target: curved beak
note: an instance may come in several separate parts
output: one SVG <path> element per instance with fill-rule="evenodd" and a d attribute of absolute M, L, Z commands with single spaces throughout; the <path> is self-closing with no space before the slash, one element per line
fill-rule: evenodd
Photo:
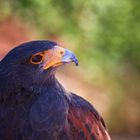
<path fill-rule="evenodd" d="M 66 49 L 64 51 L 64 55 L 62 57 L 62 61 L 61 59 L 62 63 L 65 63 L 74 62 L 77 67 L 78 65 L 78 59 L 76 57 L 70 50 Z"/>
<path fill-rule="evenodd" d="M 74 62 L 77 67 L 78 63 L 78 59 L 76 57 L 70 50 L 62 48 L 63 47 L 56 46 L 52 49 L 48 50 L 44 52 L 45 54 L 44 64 L 43 65 L 43 69 L 47 69 L 51 67 L 56 67 L 60 65 L 62 65 L 66 63 Z"/>

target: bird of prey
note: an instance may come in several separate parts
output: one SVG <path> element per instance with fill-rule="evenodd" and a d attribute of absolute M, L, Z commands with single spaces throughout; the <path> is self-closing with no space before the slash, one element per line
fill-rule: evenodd
<path fill-rule="evenodd" d="M 78 66 L 78 61 L 76 57 L 70 50 L 62 48 L 56 43 L 52 41 L 42 40 L 36 40 L 38 41 L 33 41 L 22 44 L 12 50 L 1 60 L 0 65 L 0 140 L 110 140 L 110 137 L 106 129 L 105 124 L 102 118 L 93 106 L 89 102 L 73 93 L 67 92 L 55 77 L 55 72 L 58 67 L 66 63 L 74 62 Z"/>

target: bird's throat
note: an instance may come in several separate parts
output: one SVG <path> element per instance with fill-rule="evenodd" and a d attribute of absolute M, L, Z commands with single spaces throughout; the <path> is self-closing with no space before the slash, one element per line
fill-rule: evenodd
<path fill-rule="evenodd" d="M 58 82 L 59 81 L 55 81 L 55 83 L 53 83 L 53 86 L 50 82 L 51 85 L 44 87 L 43 86 L 42 92 L 40 96 L 37 101 L 33 104 L 30 111 L 30 115 L 31 119 L 34 124 L 34 126 L 37 130 L 40 126 L 42 128 L 40 129 L 45 129 L 45 126 L 50 126 L 47 128 L 50 133 L 51 133 L 51 126 L 53 126 L 53 128 L 59 128 L 57 127 L 61 124 L 63 128 L 63 126 L 65 123 L 68 112 L 68 106 L 67 101 L 66 101 L 64 92 L 65 92 L 63 88 Z M 42 125 L 42 121 L 43 123 L 45 125 Z M 59 129 L 58 131 L 60 131 Z"/>

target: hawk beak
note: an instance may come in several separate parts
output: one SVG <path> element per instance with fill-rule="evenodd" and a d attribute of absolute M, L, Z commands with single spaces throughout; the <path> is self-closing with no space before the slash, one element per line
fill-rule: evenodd
<path fill-rule="evenodd" d="M 54 48 L 49 50 L 45 52 L 45 56 L 46 56 L 44 61 L 43 68 L 43 69 L 47 69 L 51 67 L 56 67 L 62 65 L 66 63 L 74 62 L 77 67 L 78 63 L 78 59 L 76 57 L 70 50 L 62 48 L 63 47 L 55 46 Z"/>

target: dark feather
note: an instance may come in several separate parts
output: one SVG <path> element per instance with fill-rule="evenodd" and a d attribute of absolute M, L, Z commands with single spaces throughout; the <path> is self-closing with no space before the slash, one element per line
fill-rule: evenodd
<path fill-rule="evenodd" d="M 110 138 L 105 127 L 105 124 L 102 118 L 90 103 L 89 103 L 84 99 L 74 94 L 71 94 L 69 102 L 69 110 L 68 121 L 70 125 L 70 135 L 71 135 L 73 140 L 109 140 Z"/>

